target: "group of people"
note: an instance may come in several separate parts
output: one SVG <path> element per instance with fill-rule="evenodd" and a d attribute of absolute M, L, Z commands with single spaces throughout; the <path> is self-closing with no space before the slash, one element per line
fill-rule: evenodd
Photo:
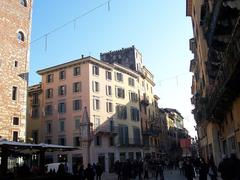
<path fill-rule="evenodd" d="M 77 170 L 74 174 L 79 177 L 79 180 L 95 180 L 95 176 L 96 178 L 96 180 L 101 180 L 102 175 L 104 171 L 102 165 L 98 162 L 97 164 L 93 163 L 91 166 L 91 164 L 87 164 L 89 165 L 84 169 L 84 167 L 85 166 L 81 165 L 77 168 Z"/>
<path fill-rule="evenodd" d="M 164 180 L 163 167 L 163 163 L 159 160 L 152 160 L 154 159 L 148 160 L 143 160 L 145 161 L 139 160 L 129 160 L 128 158 L 128 160 L 120 162 L 121 161 L 116 161 L 114 165 L 114 167 L 115 171 L 118 176 L 118 180 L 127 180 L 134 179 L 138 178 L 139 180 L 144 179 L 149 179 L 151 175 L 151 177 L 155 177 L 157 179 L 155 180 L 161 179 L 159 180 Z"/>
<path fill-rule="evenodd" d="M 207 180 L 209 175 L 210 180 L 217 180 L 219 172 L 222 179 L 223 180 L 240 180 L 240 161 L 236 156 L 235 154 L 230 154 L 232 155 L 228 158 L 227 156 L 224 156 L 223 160 L 219 163 L 218 167 L 216 166 L 212 156 L 206 163 L 203 158 L 195 159 L 190 159 L 180 160 L 179 162 L 179 166 L 180 174 L 184 174 L 187 180 L 191 180 L 195 179 L 197 174 L 199 176 L 198 179 L 201 180 Z"/>

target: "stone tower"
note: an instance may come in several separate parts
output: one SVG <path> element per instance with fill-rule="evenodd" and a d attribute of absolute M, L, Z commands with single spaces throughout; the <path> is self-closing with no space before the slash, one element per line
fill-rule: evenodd
<path fill-rule="evenodd" d="M 142 60 L 142 54 L 133 46 L 131 47 L 125 48 L 119 49 L 121 50 L 112 51 L 100 54 L 100 59 L 103 61 L 110 63 L 117 63 L 135 71 L 137 71 L 141 72 L 142 70 L 143 63 Z"/>
<path fill-rule="evenodd" d="M 10 140 L 19 141 L 25 141 L 26 125 L 26 103 L 28 79 L 28 73 L 30 41 L 31 28 L 32 10 L 32 0 L 0 0 L 0 5 L 0 72 L 0 137 Z"/>

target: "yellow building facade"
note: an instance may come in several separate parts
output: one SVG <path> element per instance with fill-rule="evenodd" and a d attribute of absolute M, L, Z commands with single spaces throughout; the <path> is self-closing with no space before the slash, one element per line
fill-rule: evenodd
<path fill-rule="evenodd" d="M 240 9 L 238 1 L 209 1 L 187 0 L 187 6 L 186 10 L 187 16 L 190 16 L 192 20 L 194 38 L 190 40 L 190 50 L 194 53 L 194 58 L 190 64 L 190 71 L 193 72 L 192 87 L 192 92 L 193 96 L 191 100 L 195 107 L 193 112 L 197 125 L 200 149 L 201 155 L 206 159 L 213 157 L 217 164 L 221 161 L 223 155 L 229 155 L 232 153 L 239 155 L 239 141 L 239 122 L 238 113 L 240 108 L 239 103 L 239 88 L 235 87 L 239 80 L 239 61 L 237 57 L 240 51 L 239 48 L 239 11 Z"/>

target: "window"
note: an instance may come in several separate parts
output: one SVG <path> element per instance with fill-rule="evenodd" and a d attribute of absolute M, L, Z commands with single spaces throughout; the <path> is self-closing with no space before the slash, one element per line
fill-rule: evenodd
<path fill-rule="evenodd" d="M 52 115 L 53 113 L 53 109 L 52 105 L 48 104 L 47 106 L 46 104 L 45 111 L 46 115 Z"/>
<path fill-rule="evenodd" d="M 128 82 L 129 86 L 133 86 L 134 88 L 135 84 L 135 83 L 134 79 L 129 77 L 128 80 Z"/>
<path fill-rule="evenodd" d="M 127 145 L 129 143 L 128 130 L 128 126 L 120 125 L 119 128 L 119 144 L 123 145 Z"/>
<path fill-rule="evenodd" d="M 97 75 L 98 77 L 99 73 L 99 67 L 95 65 L 93 65 L 92 68 L 92 73 L 93 75 Z"/>
<path fill-rule="evenodd" d="M 109 139 L 109 146 L 114 146 L 114 137 L 110 136 Z"/>
<path fill-rule="evenodd" d="M 73 75 L 75 76 L 79 76 L 80 74 L 80 66 L 76 66 L 78 67 L 74 67 L 73 70 Z"/>
<path fill-rule="evenodd" d="M 53 98 L 53 89 L 51 87 L 50 89 L 46 89 L 46 98 Z"/>
<path fill-rule="evenodd" d="M 117 105 L 116 108 L 116 112 L 118 120 L 119 119 L 127 119 L 127 107 L 123 105 Z"/>
<path fill-rule="evenodd" d="M 73 92 L 81 92 L 81 82 L 76 82 L 74 83 L 73 84 Z"/>
<path fill-rule="evenodd" d="M 26 0 L 20 0 L 20 4 L 24 6 L 25 7 L 27 7 L 27 3 Z"/>
<path fill-rule="evenodd" d="M 112 72 L 108 71 L 106 71 L 106 80 L 112 80 Z"/>
<path fill-rule="evenodd" d="M 116 80 L 122 82 L 123 81 L 123 77 L 122 73 L 116 72 Z"/>
<path fill-rule="evenodd" d="M 63 120 L 59 120 L 59 130 L 60 132 L 64 132 L 65 130 L 65 121 Z"/>
<path fill-rule="evenodd" d="M 37 144 L 38 142 L 38 130 L 32 130 L 32 139 L 34 144 Z"/>
<path fill-rule="evenodd" d="M 38 95 L 39 94 L 35 93 L 32 95 L 32 105 L 38 105 L 39 104 L 39 100 Z"/>
<path fill-rule="evenodd" d="M 51 138 L 45 137 L 45 143 L 48 144 L 52 144 L 52 142 Z"/>
<path fill-rule="evenodd" d="M 66 141 L 65 137 L 60 136 L 59 138 L 58 136 L 58 144 L 64 146 L 66 145 Z"/>
<path fill-rule="evenodd" d="M 106 102 L 106 106 L 107 112 L 113 112 L 113 103 L 111 102 Z"/>
<path fill-rule="evenodd" d="M 52 74 L 48 74 L 46 78 L 47 78 L 46 81 L 48 83 L 49 83 L 53 82 L 54 78 L 54 75 Z"/>
<path fill-rule="evenodd" d="M 66 111 L 66 103 L 64 102 L 60 102 L 58 105 L 58 112 L 61 113 L 65 113 Z"/>
<path fill-rule="evenodd" d="M 46 125 L 46 132 L 47 134 L 51 134 L 52 132 L 52 123 L 51 122 L 47 122 Z"/>
<path fill-rule="evenodd" d="M 101 144 L 101 137 L 99 136 L 95 136 L 95 144 L 96 146 L 100 146 Z"/>
<path fill-rule="evenodd" d="M 112 87 L 108 85 L 106 85 L 106 95 L 111 96 L 112 96 Z"/>
<path fill-rule="evenodd" d="M 140 129 L 138 128 L 133 128 L 133 132 L 134 144 L 140 144 L 141 143 L 140 134 Z"/>
<path fill-rule="evenodd" d="M 14 63 L 14 67 L 18 67 L 18 61 L 15 61 Z"/>
<path fill-rule="evenodd" d="M 58 95 L 62 96 L 66 95 L 66 85 L 61 85 L 60 87 L 59 85 L 58 91 Z"/>
<path fill-rule="evenodd" d="M 20 31 L 19 31 L 17 35 L 18 40 L 19 44 L 20 42 L 24 42 L 24 33 Z"/>
<path fill-rule="evenodd" d="M 82 108 L 82 104 L 80 99 L 76 99 L 78 100 L 73 100 L 73 110 L 77 111 L 75 110 L 81 110 Z"/>
<path fill-rule="evenodd" d="M 101 123 L 100 118 L 99 116 L 94 116 L 94 129 L 96 129 L 100 124 Z"/>
<path fill-rule="evenodd" d="M 129 91 L 129 100 L 133 102 L 137 102 L 138 101 L 138 97 L 137 93 Z"/>
<path fill-rule="evenodd" d="M 19 117 L 13 117 L 13 125 L 19 125 Z"/>
<path fill-rule="evenodd" d="M 73 145 L 76 146 L 80 146 L 80 141 L 79 137 L 73 137 Z"/>
<path fill-rule="evenodd" d="M 99 92 L 99 82 L 93 81 L 92 83 L 93 87 L 92 85 L 93 91 L 94 92 Z"/>
<path fill-rule="evenodd" d="M 75 117 L 75 130 L 79 130 L 80 128 L 80 117 Z"/>
<path fill-rule="evenodd" d="M 18 87 L 14 86 L 12 88 L 12 100 L 17 100 L 17 88 Z"/>
<path fill-rule="evenodd" d="M 13 141 L 18 142 L 18 131 L 13 131 Z"/>
<path fill-rule="evenodd" d="M 125 98 L 125 90 L 123 88 L 117 87 L 116 88 L 116 97 L 121 98 Z"/>
<path fill-rule="evenodd" d="M 67 71 L 63 70 L 59 72 L 59 79 L 61 80 L 66 79 L 66 72 Z"/>
<path fill-rule="evenodd" d="M 99 110 L 100 108 L 100 100 L 98 98 L 94 98 L 93 101 L 93 109 L 95 110 Z"/>
<path fill-rule="evenodd" d="M 32 107 L 31 117 L 33 118 L 37 118 L 39 115 L 39 108 L 37 107 Z"/>
<path fill-rule="evenodd" d="M 130 110 L 131 114 L 131 120 L 134 121 L 139 121 L 139 110 L 137 108 L 133 107 L 132 106 Z"/>

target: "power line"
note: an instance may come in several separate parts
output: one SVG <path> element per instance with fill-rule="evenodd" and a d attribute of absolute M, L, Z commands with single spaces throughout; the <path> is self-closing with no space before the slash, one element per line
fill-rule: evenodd
<path fill-rule="evenodd" d="M 162 82 L 172 80 L 174 80 L 172 79 L 176 80 L 176 83 L 178 87 L 179 81 L 179 77 L 184 76 L 190 73 L 180 73 L 182 74 L 178 74 L 174 76 L 168 77 L 159 81 L 159 85 L 161 86 Z"/>
<path fill-rule="evenodd" d="M 74 24 L 74 30 L 76 26 L 76 21 L 84 17 L 85 16 L 86 16 L 98 9 L 102 7 L 107 5 L 108 9 L 109 12 L 110 10 L 110 2 L 113 0 L 108 0 L 101 4 L 80 15 L 74 18 L 59 26 L 44 34 L 30 42 L 30 44 L 32 44 L 44 38 L 45 38 L 45 52 L 47 49 L 47 40 L 49 35 L 55 33 L 55 32 L 60 30 L 66 26 L 72 23 Z"/>

